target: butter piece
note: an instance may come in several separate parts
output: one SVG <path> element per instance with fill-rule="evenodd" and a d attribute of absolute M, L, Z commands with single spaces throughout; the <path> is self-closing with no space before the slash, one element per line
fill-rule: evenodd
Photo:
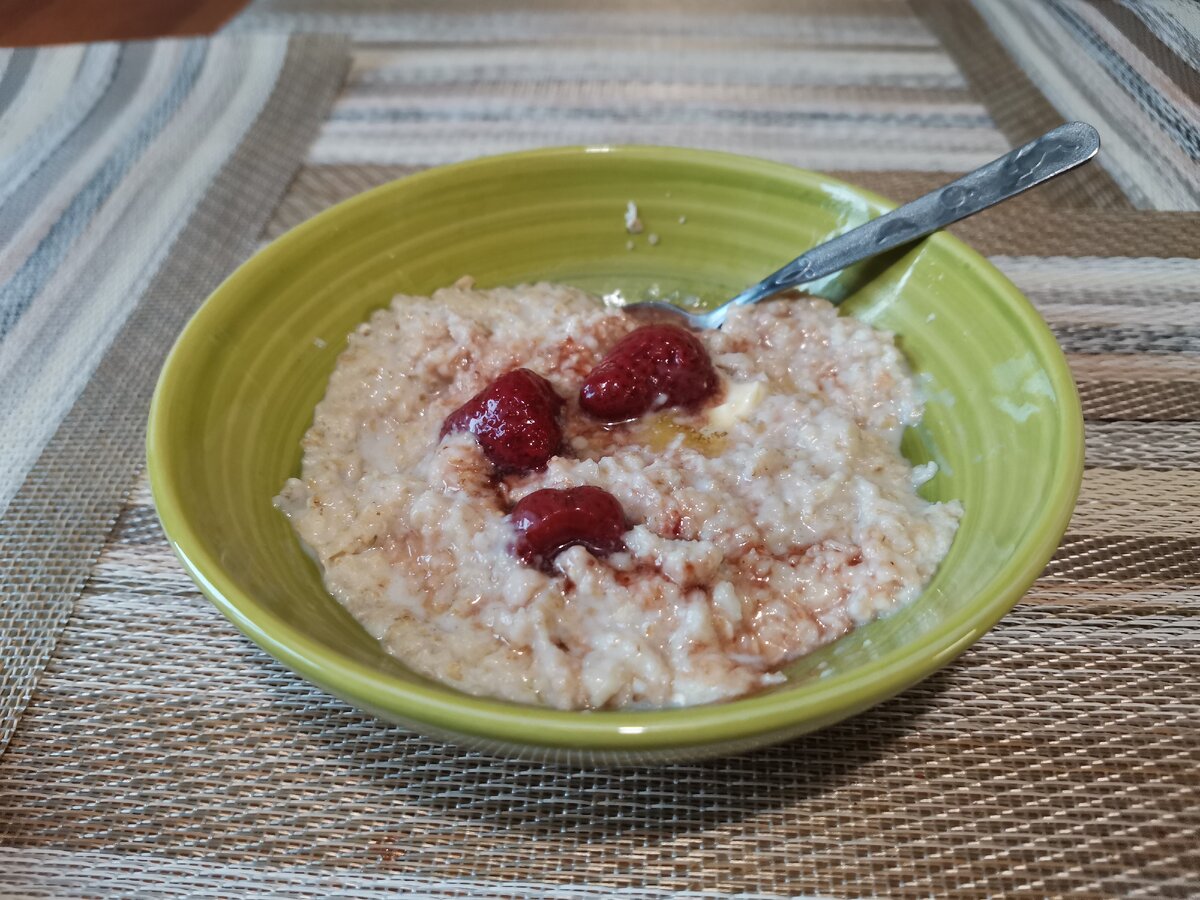
<path fill-rule="evenodd" d="M 767 386 L 765 381 L 758 380 L 747 382 L 730 382 L 727 386 L 726 396 L 723 403 L 711 410 L 708 417 L 708 428 L 719 430 L 726 430 L 739 421 L 746 419 L 761 403 L 767 395 Z"/>

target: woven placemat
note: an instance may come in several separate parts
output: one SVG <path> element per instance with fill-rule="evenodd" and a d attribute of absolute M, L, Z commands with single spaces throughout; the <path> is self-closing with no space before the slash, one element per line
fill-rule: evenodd
<path fill-rule="evenodd" d="M 41 169 L 67 184 L 110 131 L 118 149 L 72 197 L 49 193 L 20 216 L 12 204 L 0 207 L 0 231 L 20 233 L 20 227 L 44 225 L 48 234 L 31 256 L 32 276 L 23 280 L 24 267 L 0 286 L 6 391 L 24 385 L 25 370 L 11 368 L 14 355 L 29 369 L 52 358 L 60 364 L 33 388 L 44 392 L 51 378 L 57 392 L 37 411 L 52 433 L 0 515 L 0 753 L 10 735 L 144 459 L 143 441 L 150 395 L 163 359 L 185 322 L 207 294 L 250 252 L 343 76 L 347 59 L 344 40 L 300 35 L 289 39 L 233 38 L 114 46 L 114 75 L 80 112 L 71 111 L 74 95 L 67 94 L 61 108 L 48 110 L 45 127 L 59 125 L 67 112 L 82 116 L 83 146 L 72 148 L 73 132 L 47 143 Z M 159 210 L 145 206 L 186 179 L 178 163 L 167 158 L 181 146 L 224 161 L 181 207 Z M 63 335 L 88 318 L 99 322 L 72 363 L 85 382 L 74 403 L 63 384 Z M 227 148 L 231 126 L 221 107 L 235 105 L 241 77 L 270 78 L 251 88 L 263 97 L 240 112 L 245 118 Z M 21 457 L 34 426 L 4 437 L 2 458 L 7 468 Z M 139 80 L 153 88 L 176 58 L 181 60 L 158 101 L 140 98 Z M 36 188 L 37 174 L 25 182 L 5 186 Z M 207 141 L 201 114 L 218 137 Z M 63 64 L 57 56 L 42 73 Z"/>
<path fill-rule="evenodd" d="M 1066 348 L 1087 408 L 1088 464 L 1078 511 L 1052 565 L 1013 613 L 953 665 L 896 699 L 835 728 L 756 754 L 690 765 L 634 770 L 571 769 L 487 759 L 384 725 L 305 684 L 240 637 L 193 588 L 160 535 L 144 482 L 133 492 L 0 766 L 0 841 L 27 855 L 0 854 L 0 874 L 30 889 L 81 890 L 71 867 L 87 867 L 100 884 L 168 884 L 182 895 L 218 884 L 225 895 L 269 890 L 294 896 L 325 896 L 333 885 L 370 897 L 401 889 L 427 896 L 602 896 L 622 888 L 640 896 L 718 889 L 721 894 L 860 896 L 999 895 L 1188 896 L 1200 871 L 1200 820 L 1196 624 L 1200 608 L 1200 336 L 1195 324 L 1200 264 L 1169 243 L 1153 256 L 1144 235 L 1163 213 L 1109 213 L 1112 237 L 1089 235 L 1030 206 L 975 234 L 980 245 L 1031 296 Z M 396 172 L 375 167 L 337 173 L 305 168 L 293 184 L 269 230 Z M 923 189 L 912 174 L 876 173 L 873 186 L 896 194 Z M 1029 242 L 1044 248 L 1041 256 L 1006 252 Z M 1175 216 L 1187 235 L 1198 217 Z"/>
<path fill-rule="evenodd" d="M 1105 150 L 1101 164 L 1128 199 L 1137 208 L 1200 211 L 1200 19 L 1194 3 L 1165 0 L 913 0 L 965 73 L 975 73 L 974 86 L 986 97 L 997 121 L 1007 130 L 1044 125 L 1052 112 L 1065 119 L 1082 119 L 1098 127 Z M 1116 193 L 1097 180 L 1090 197 L 1097 202 L 1113 202 Z M 991 62 L 999 54 L 1012 60 L 1009 72 Z"/>
<path fill-rule="evenodd" d="M 383 724 L 310 687 L 240 637 L 184 576 L 157 528 L 144 481 L 121 481 L 130 492 L 94 566 L 74 574 L 85 587 L 0 763 L 0 896 L 580 897 L 987 896 L 1191 896 L 1200 880 L 1197 618 L 1200 606 L 1200 331 L 1197 327 L 1200 217 L 1132 210 L 1104 172 L 1087 171 L 955 227 L 1030 295 L 1066 349 L 1087 414 L 1087 467 L 1079 506 L 1059 553 L 1019 607 L 954 664 L 896 699 L 833 729 L 751 755 L 656 769 L 573 769 L 488 759 Z M 733 9 L 718 0 L 648 5 L 602 0 L 573 11 L 549 0 L 514 3 L 258 0 L 231 28 L 243 32 L 348 31 L 356 40 L 350 75 L 301 170 L 266 226 L 264 240 L 355 192 L 441 161 L 543 143 L 636 140 L 718 147 L 825 168 L 902 201 L 1003 150 L 1061 110 L 1015 62 L 1008 43 L 981 35 L 974 60 L 969 28 L 892 0 L 752 0 Z M 1178 43 L 1169 14 L 1153 33 Z M 1146 3 L 1125 3 L 1145 21 Z"/>
<path fill-rule="evenodd" d="M 1069 116 L 1057 110 L 1013 59 L 973 6 L 969 0 L 911 0 L 911 5 L 952 56 L 975 93 L 987 108 L 993 120 L 1014 146 L 1020 146 L 1056 126 Z M 1049 205 L 1069 205 L 1093 208 L 1130 209 L 1131 205 L 1125 194 L 1102 166 L 1089 166 L 1078 173 L 1069 185 L 1052 181 L 1038 193 Z"/>
<path fill-rule="evenodd" d="M 309 154 L 309 162 L 328 165 L 430 165 L 543 145 L 642 143 L 677 145 L 745 153 L 811 168 L 969 170 L 1004 152 L 1010 146 L 946 49 L 905 3 L 894 0 L 811 0 L 800 4 L 768 0 L 744 0 L 734 8 L 717 0 L 640 4 L 603 0 L 569 8 L 536 0 L 499 5 L 471 0 L 429 4 L 383 0 L 263 0 L 229 26 L 234 32 L 343 31 L 354 36 L 354 61 L 347 83 Z"/>

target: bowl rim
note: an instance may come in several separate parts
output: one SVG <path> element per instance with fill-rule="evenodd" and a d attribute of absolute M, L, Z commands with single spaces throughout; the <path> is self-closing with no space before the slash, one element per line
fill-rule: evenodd
<path fill-rule="evenodd" d="M 310 639 L 240 588 L 207 550 L 189 515 L 173 473 L 177 464 L 171 441 L 172 399 L 188 389 L 188 371 L 198 351 L 196 337 L 229 306 L 242 303 L 240 284 L 268 266 L 297 238 L 327 229 L 386 195 L 475 170 L 605 154 L 634 161 L 702 164 L 787 180 L 815 189 L 847 191 L 880 213 L 896 206 L 883 197 L 843 181 L 786 164 L 724 152 L 651 145 L 577 146 L 543 148 L 472 159 L 405 176 L 351 197 L 306 220 L 258 251 L 226 278 L 188 321 L 165 361 L 152 399 L 147 427 L 147 462 L 152 494 L 160 522 L 172 548 L 198 587 L 245 636 L 303 677 L 354 704 L 391 718 L 501 744 L 596 751 L 643 751 L 700 747 L 833 723 L 904 690 L 956 658 L 1015 605 L 1052 557 L 1072 515 L 1083 473 L 1083 420 L 1077 392 L 1061 348 L 1028 299 L 990 261 L 944 230 L 926 238 L 970 270 L 1004 300 L 1025 327 L 1058 397 L 1057 429 L 1061 439 L 1052 488 L 1044 499 L 1045 515 L 1025 537 L 1025 552 L 1011 555 L 991 581 L 1002 586 L 987 602 L 967 602 L 929 634 L 854 670 L 807 685 L 803 697 L 786 690 L 700 706 L 646 710 L 568 711 L 472 696 L 446 686 L 405 683 Z"/>

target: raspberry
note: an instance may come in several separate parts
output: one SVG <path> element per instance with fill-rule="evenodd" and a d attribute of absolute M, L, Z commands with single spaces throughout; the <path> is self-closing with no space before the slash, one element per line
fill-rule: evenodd
<path fill-rule="evenodd" d="M 519 368 L 504 374 L 449 415 L 441 427 L 440 438 L 453 431 L 468 431 L 475 435 L 486 456 L 500 472 L 520 472 L 541 469 L 560 448 L 562 441 L 562 429 L 558 419 L 563 403 L 547 380 L 527 369 Z"/>
<path fill-rule="evenodd" d="M 579 406 L 591 416 L 609 422 L 624 421 L 667 406 L 695 406 L 715 393 L 720 382 L 703 343 L 692 333 L 675 325 L 648 325 L 637 329 L 617 343 L 587 377 L 580 391 Z"/>
<path fill-rule="evenodd" d="M 582 486 L 563 490 L 550 488 L 538 490 L 526 496 L 513 508 L 510 518 L 517 535 L 513 550 L 525 563 L 549 573 L 553 571 L 553 559 L 566 548 L 581 544 L 595 556 L 602 557 L 624 548 L 623 536 L 627 527 L 622 507 L 612 495 L 600 488 L 592 486 Z"/>

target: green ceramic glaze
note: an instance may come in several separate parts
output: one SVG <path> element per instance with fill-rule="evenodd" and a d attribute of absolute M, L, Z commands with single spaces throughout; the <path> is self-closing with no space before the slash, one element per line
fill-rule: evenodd
<path fill-rule="evenodd" d="M 646 762 L 741 750 L 820 728 L 880 702 L 953 660 L 1010 609 L 1048 561 L 1068 523 L 1082 475 L 1082 422 L 1077 394 L 1056 341 L 1025 298 L 989 262 L 944 233 L 902 254 L 860 266 L 820 285 L 825 296 L 846 298 L 845 311 L 894 332 L 930 396 L 923 426 L 908 433 L 903 448 L 912 461 L 938 460 L 942 472 L 923 489 L 928 498 L 959 498 L 967 510 L 951 552 L 928 590 L 912 605 L 790 666 L 787 683 L 760 696 L 723 704 L 667 711 L 571 713 L 471 697 L 415 676 L 386 654 L 324 591 L 315 569 L 270 501 L 286 478 L 299 472 L 300 441 L 348 331 L 399 292 L 426 294 L 469 273 L 484 287 L 546 279 L 637 297 L 651 286 L 722 299 L 811 246 L 891 207 L 883 199 L 832 179 L 764 161 L 700 151 L 635 147 L 551 149 L 469 162 L 411 176 L 346 201 L 293 230 L 247 262 L 211 296 L 181 336 L 161 376 L 150 416 L 148 450 L 152 486 L 162 524 L 183 563 L 205 593 L 248 637 L 307 679 L 383 717 L 491 750 L 547 755 L 582 762 Z M 651 247 L 643 234 L 629 251 L 621 215 L 631 198 L 660 242 Z"/>

